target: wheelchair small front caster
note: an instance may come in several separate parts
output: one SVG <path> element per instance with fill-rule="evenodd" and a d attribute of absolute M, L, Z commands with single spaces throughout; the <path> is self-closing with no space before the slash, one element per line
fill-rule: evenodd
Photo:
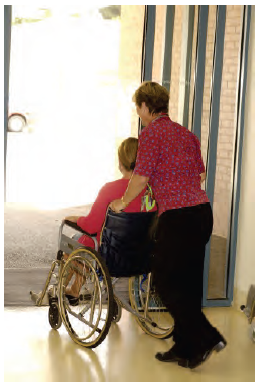
<path fill-rule="evenodd" d="M 62 321 L 59 311 L 57 298 L 50 298 L 50 303 L 48 315 L 49 323 L 53 329 L 57 330 L 58 329 L 61 327 Z"/>

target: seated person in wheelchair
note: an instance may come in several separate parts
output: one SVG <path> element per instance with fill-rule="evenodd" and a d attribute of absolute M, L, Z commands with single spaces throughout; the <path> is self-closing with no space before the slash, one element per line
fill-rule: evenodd
<path fill-rule="evenodd" d="M 104 224 L 109 204 L 115 199 L 122 197 L 126 190 L 134 169 L 137 155 L 138 143 L 138 139 L 133 137 L 129 137 L 121 143 L 118 149 L 119 170 L 122 174 L 122 178 L 105 184 L 100 190 L 88 216 L 69 216 L 65 217 L 65 220 L 75 223 L 83 230 L 91 234 L 97 234 L 97 240 L 99 245 L 102 228 Z M 125 209 L 125 212 L 130 213 L 156 211 L 156 206 L 155 202 L 152 198 L 152 194 L 150 189 L 145 188 Z M 80 279 L 75 279 L 75 281 L 71 287 L 66 289 L 66 295 L 72 299 L 78 297 L 81 284 Z M 83 245 L 92 248 L 96 248 L 93 240 L 90 236 L 82 235 L 77 241 Z"/>

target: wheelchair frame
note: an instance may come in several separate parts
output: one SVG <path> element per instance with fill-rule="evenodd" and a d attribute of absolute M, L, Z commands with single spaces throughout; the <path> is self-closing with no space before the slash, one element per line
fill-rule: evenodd
<path fill-rule="evenodd" d="M 56 260 L 53 261 L 42 292 L 40 296 L 30 292 L 37 306 L 41 306 L 47 292 L 49 304 L 49 323 L 53 329 L 58 329 L 63 323 L 73 340 L 77 343 L 85 347 L 93 348 L 99 345 L 105 339 L 110 327 L 112 321 L 117 322 L 121 319 L 122 307 L 135 316 L 138 323 L 145 332 L 156 338 L 165 339 L 171 336 L 173 331 L 173 320 L 163 306 L 155 292 L 152 292 L 152 277 L 150 272 L 140 283 L 140 275 L 129 278 L 129 293 L 130 303 L 114 290 L 114 286 L 120 278 L 111 278 L 107 269 L 104 261 L 98 252 L 98 243 L 96 237 L 85 232 L 78 227 L 77 224 L 67 221 L 63 221 L 59 229 L 58 250 Z M 93 288 L 93 295 L 90 302 L 79 312 L 75 313 L 65 297 L 65 287 L 62 282 L 67 277 L 66 268 L 70 271 L 76 272 L 83 278 L 92 280 Z M 95 243 L 95 250 L 84 246 L 63 233 L 64 224 L 91 237 Z M 68 319 L 69 315 L 90 328 L 90 335 L 81 337 L 75 334 L 75 330 Z M 158 323 L 160 314 L 168 315 L 167 326 Z M 52 286 L 51 290 L 47 291 L 51 281 L 53 276 L 56 282 Z M 88 311 L 92 312 L 88 321 L 84 316 Z M 64 260 L 63 253 L 69 254 L 68 258 Z M 100 323 L 105 323 L 101 330 L 99 327 Z M 106 314 L 106 318 L 102 317 L 103 310 Z M 97 313 L 96 303 L 99 308 L 99 312 Z M 58 273 L 54 272 L 58 266 Z M 142 287 L 144 282 L 146 290 Z M 98 337 L 93 340 L 94 335 Z"/>

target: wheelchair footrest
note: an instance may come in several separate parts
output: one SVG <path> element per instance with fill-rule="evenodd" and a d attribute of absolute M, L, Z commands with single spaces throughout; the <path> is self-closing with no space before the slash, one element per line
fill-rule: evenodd
<path fill-rule="evenodd" d="M 41 297 L 42 292 L 36 293 L 32 291 L 30 291 L 31 299 L 36 306 L 39 306 L 39 302 Z M 46 292 L 44 297 L 40 306 L 49 306 L 49 300 L 48 293 Z"/>

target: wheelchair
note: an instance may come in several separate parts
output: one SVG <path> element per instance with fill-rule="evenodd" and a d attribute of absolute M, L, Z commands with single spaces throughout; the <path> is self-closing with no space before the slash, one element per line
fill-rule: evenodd
<path fill-rule="evenodd" d="M 59 230 L 58 249 L 56 260 L 52 262 L 43 290 L 35 302 L 37 306 L 41 306 L 44 299 L 47 295 L 49 306 L 48 317 L 50 326 L 57 330 L 63 324 L 73 341 L 86 348 L 96 348 L 106 337 L 112 322 L 116 323 L 120 320 L 123 308 L 134 315 L 139 326 L 148 334 L 156 338 L 165 339 L 172 335 L 174 323 L 171 316 L 163 305 L 154 287 L 150 267 L 152 240 L 152 229 L 155 219 L 155 212 L 139 213 L 128 213 L 122 212 L 118 214 L 108 209 L 101 235 L 99 250 L 96 236 L 89 234 L 74 223 L 67 221 L 62 222 Z M 95 243 L 95 249 L 84 246 L 64 233 L 65 228 L 69 227 L 91 237 Z M 129 277 L 129 299 L 123 298 L 115 289 L 115 285 L 121 277 Z M 79 297 L 72 302 L 65 290 L 74 284 L 78 285 Z M 68 254 L 68 258 L 64 259 L 64 253 Z M 55 282 L 50 283 L 53 277 Z M 31 291 L 31 296 L 35 293 Z"/>

